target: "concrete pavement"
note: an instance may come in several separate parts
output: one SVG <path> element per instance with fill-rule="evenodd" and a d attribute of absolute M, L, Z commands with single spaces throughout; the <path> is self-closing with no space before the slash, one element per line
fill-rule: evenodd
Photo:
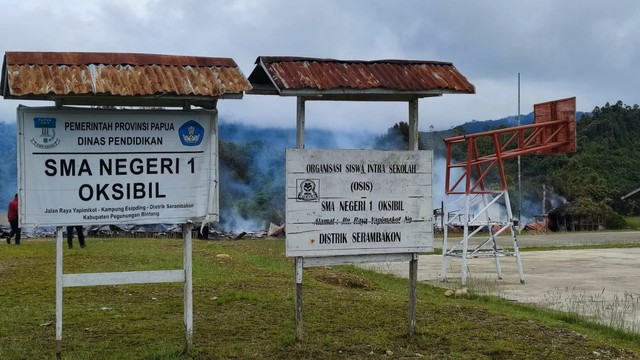
<path fill-rule="evenodd" d="M 515 301 L 596 316 L 603 322 L 640 332 L 640 248 L 571 250 L 570 246 L 583 245 L 628 243 L 640 243 L 640 232 L 580 232 L 543 235 L 518 236 L 519 248 L 554 246 L 567 246 L 568 250 L 538 251 L 522 251 L 521 256 L 525 282 L 521 285 L 515 257 L 500 257 L 503 279 L 498 279 L 493 258 L 467 259 L 468 277 L 466 286 L 472 291 L 496 295 Z M 418 281 L 455 290 L 464 286 L 460 283 L 461 259 L 447 257 L 447 282 L 440 281 L 442 255 L 420 255 L 418 267 Z M 403 277 L 408 277 L 408 263 L 375 263 L 364 265 L 369 268 Z M 499 238 L 498 242 L 502 247 L 510 246 L 510 237 Z M 435 247 L 441 247 L 442 243 L 435 239 Z"/>

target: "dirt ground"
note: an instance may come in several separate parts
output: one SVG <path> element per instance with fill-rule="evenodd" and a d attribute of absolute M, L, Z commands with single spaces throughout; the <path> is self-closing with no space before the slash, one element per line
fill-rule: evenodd
<path fill-rule="evenodd" d="M 591 232 L 517 236 L 519 248 L 533 247 L 566 246 L 568 250 L 538 251 L 521 251 L 521 257 L 525 283 L 521 285 L 515 257 L 501 257 L 502 279 L 498 279 L 494 258 L 477 258 L 467 260 L 468 276 L 466 287 L 472 291 L 493 294 L 511 300 L 594 316 L 602 322 L 640 332 L 640 248 L 572 250 L 570 246 L 595 244 L 640 243 L 640 232 Z M 419 258 L 418 281 L 452 289 L 460 289 L 464 287 L 460 282 L 461 268 L 461 259 L 447 256 L 447 281 L 442 283 L 440 276 L 442 261 L 442 255 L 424 255 Z M 408 276 L 408 263 L 374 263 L 366 267 L 404 277 Z M 497 242 L 502 246 L 510 246 L 511 239 L 504 237 Z M 442 248 L 442 239 L 435 238 L 435 248 Z M 453 240 L 449 239 L 449 249 Z"/>

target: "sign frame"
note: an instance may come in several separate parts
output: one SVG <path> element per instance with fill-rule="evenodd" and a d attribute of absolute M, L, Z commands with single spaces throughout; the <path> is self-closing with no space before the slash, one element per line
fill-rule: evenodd
<path fill-rule="evenodd" d="M 21 226 L 47 226 L 113 224 L 154 224 L 159 223 L 182 224 L 188 222 L 219 221 L 218 188 L 218 159 L 217 110 L 135 110 L 64 107 L 31 107 L 19 106 L 18 111 L 18 173 L 19 217 Z"/>
<path fill-rule="evenodd" d="M 305 266 L 315 263 L 340 262 L 341 256 L 353 260 L 353 256 L 360 256 L 361 261 L 368 261 L 363 255 L 369 255 L 368 259 L 378 261 L 388 254 L 408 254 L 433 251 L 433 228 L 432 223 L 433 203 L 433 155 L 431 151 L 335 150 L 286 149 L 286 215 L 287 222 L 286 253 L 287 257 L 302 257 L 313 261 L 305 261 Z"/>

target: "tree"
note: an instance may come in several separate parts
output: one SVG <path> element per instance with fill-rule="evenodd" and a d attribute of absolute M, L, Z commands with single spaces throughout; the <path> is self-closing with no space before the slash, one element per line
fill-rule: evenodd
<path fill-rule="evenodd" d="M 374 141 L 374 148 L 384 150 L 407 150 L 409 146 L 409 138 L 410 134 L 408 122 L 400 122 L 395 124 L 390 128 L 388 129 L 386 135 L 378 136 Z M 418 149 L 423 150 L 428 148 L 421 135 L 418 136 Z"/>

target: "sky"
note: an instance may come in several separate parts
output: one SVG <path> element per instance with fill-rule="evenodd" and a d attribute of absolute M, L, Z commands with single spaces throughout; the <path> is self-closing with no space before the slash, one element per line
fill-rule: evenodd
<path fill-rule="evenodd" d="M 141 53 L 233 58 L 247 78 L 253 70 L 257 56 L 297 56 L 354 60 L 401 59 L 451 62 L 476 88 L 476 94 L 449 94 L 419 100 L 419 128 L 423 131 L 448 129 L 468 121 L 495 119 L 530 113 L 536 103 L 576 96 L 578 111 L 591 111 L 597 106 L 620 101 L 628 105 L 637 104 L 640 57 L 640 0 L 448 0 L 181 0 L 1 0 L 0 5 L 5 30 L 0 33 L 0 50 L 7 51 L 104 52 Z M 397 122 L 408 120 L 408 103 L 336 102 L 307 102 L 306 127 L 344 131 L 383 132 Z M 295 98 L 246 94 L 242 100 L 222 100 L 217 103 L 221 121 L 266 127 L 294 128 L 296 123 Z M 0 99 L 0 121 L 15 122 L 17 105 L 50 106 L 52 102 L 30 102 Z"/>

